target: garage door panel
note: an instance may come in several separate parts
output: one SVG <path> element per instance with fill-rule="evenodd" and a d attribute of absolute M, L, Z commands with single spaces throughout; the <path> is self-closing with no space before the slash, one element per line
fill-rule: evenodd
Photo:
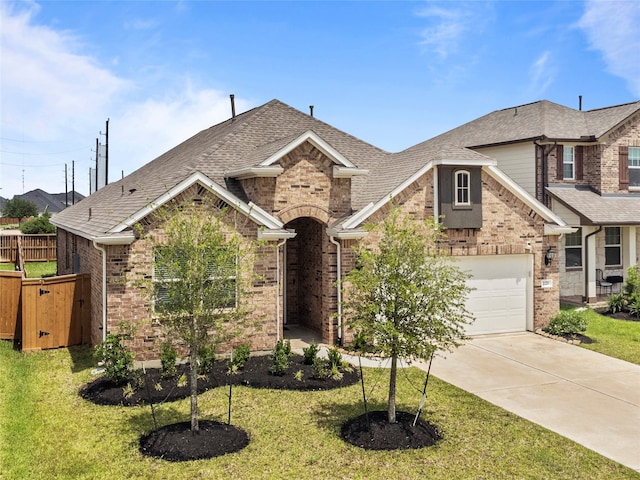
<path fill-rule="evenodd" d="M 458 265 L 462 270 L 470 273 L 473 277 L 467 281 L 467 285 L 474 289 L 469 295 L 466 306 L 476 319 L 474 323 L 467 328 L 467 333 L 471 335 L 522 331 L 526 330 L 528 303 L 528 296 L 532 295 L 531 286 L 527 280 L 532 258 L 528 255 L 505 255 L 505 256 L 458 257 Z"/>

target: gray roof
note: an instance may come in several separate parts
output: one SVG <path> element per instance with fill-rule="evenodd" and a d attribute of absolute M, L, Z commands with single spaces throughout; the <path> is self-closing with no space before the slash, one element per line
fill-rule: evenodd
<path fill-rule="evenodd" d="M 79 203 L 54 216 L 53 222 L 58 226 L 90 238 L 104 236 L 180 183 L 199 172 L 244 201 L 239 182 L 225 177 L 225 173 L 257 166 L 282 148 L 310 130 L 358 168 L 368 170 L 369 175 L 352 177 L 352 206 L 356 211 L 385 197 L 431 160 L 439 158 L 486 161 L 487 157 L 466 149 L 451 146 L 432 148 L 425 145 L 411 152 L 407 151 L 395 154 L 384 151 L 275 99 L 263 105 L 202 131 L 143 166 L 123 179 L 105 186 Z"/>
<path fill-rule="evenodd" d="M 581 217 L 581 223 L 587 225 L 640 225 L 640 195 L 636 194 L 603 196 L 586 187 L 564 185 L 547 187 L 546 189 L 552 196 Z"/>
<path fill-rule="evenodd" d="M 14 198 L 19 198 L 35 204 L 39 213 L 49 212 L 53 214 L 59 212 L 65 208 L 67 204 L 71 204 L 73 200 L 73 192 L 69 192 L 68 194 L 62 193 L 51 194 L 40 189 L 36 189 L 23 194 L 15 195 Z M 76 191 L 75 196 L 75 201 L 78 202 L 86 197 Z M 1 209 L 8 200 L 0 197 L 0 207 Z"/>
<path fill-rule="evenodd" d="M 622 105 L 586 111 L 576 110 L 545 100 L 495 111 L 442 134 L 427 141 L 431 143 L 445 143 L 469 148 L 503 144 L 536 139 L 575 141 L 586 141 L 600 138 L 613 128 L 640 110 L 640 101 Z"/>

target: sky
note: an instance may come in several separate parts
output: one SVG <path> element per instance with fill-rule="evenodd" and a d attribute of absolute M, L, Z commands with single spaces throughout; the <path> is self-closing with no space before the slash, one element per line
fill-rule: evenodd
<path fill-rule="evenodd" d="M 8 198 L 39 188 L 53 194 L 74 188 L 86 196 L 89 192 L 89 168 L 95 166 L 96 137 L 105 144 L 106 123 L 109 119 L 109 181 L 118 180 L 191 136 L 232 116 L 229 95 L 234 94 L 237 114 L 276 98 L 306 113 L 313 104 L 315 117 L 387 151 L 397 152 L 491 112 L 544 99 L 577 109 L 580 94 L 586 110 L 640 100 L 640 1 L 538 1 L 285 1 L 16 1 L 0 0 L 0 196 Z"/>

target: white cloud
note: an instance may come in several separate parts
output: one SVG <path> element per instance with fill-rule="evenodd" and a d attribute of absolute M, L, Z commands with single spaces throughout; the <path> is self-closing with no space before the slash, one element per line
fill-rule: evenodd
<path fill-rule="evenodd" d="M 144 78 L 121 78 L 100 62 L 83 51 L 82 39 L 72 32 L 58 30 L 38 24 L 36 4 L 9 4 L 0 0 L 2 20 L 0 51 L 1 83 L 0 195 L 6 198 L 37 188 L 54 193 L 64 191 L 64 165 L 69 164 L 69 177 L 72 159 L 76 161 L 76 189 L 88 194 L 88 170 L 93 164 L 95 140 L 105 129 L 105 120 L 110 117 L 110 180 L 118 179 L 122 170 L 127 174 L 192 135 L 230 116 L 229 97 L 217 91 L 195 87 L 184 76 L 162 82 L 162 91 L 150 91 Z M 239 114 L 250 105 L 236 97 L 236 110 Z M 140 75 L 144 75 L 144 68 L 140 68 Z"/>
<path fill-rule="evenodd" d="M 585 33 L 592 49 L 600 51 L 610 73 L 626 80 L 633 95 L 640 97 L 640 2 L 630 0 L 617 1 L 590 0 L 586 2 L 585 12 L 577 24 Z"/>
<path fill-rule="evenodd" d="M 529 84 L 526 90 L 528 98 L 543 98 L 547 89 L 552 83 L 555 77 L 556 69 L 553 64 L 551 53 L 548 51 L 544 51 L 533 63 L 529 69 L 529 75 L 530 79 Z"/>
<path fill-rule="evenodd" d="M 436 52 L 441 58 L 445 59 L 458 51 L 460 45 L 470 33 L 480 34 L 484 29 L 490 20 L 490 15 L 488 15 L 484 3 L 478 2 L 444 2 L 443 6 L 433 3 L 415 12 L 417 16 L 426 19 L 430 25 L 421 31 L 421 44 Z"/>

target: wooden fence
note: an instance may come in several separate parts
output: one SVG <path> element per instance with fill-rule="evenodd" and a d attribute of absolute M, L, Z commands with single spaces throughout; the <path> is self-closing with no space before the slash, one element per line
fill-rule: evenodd
<path fill-rule="evenodd" d="M 18 225 L 25 221 L 29 219 L 28 217 L 19 218 L 7 217 L 0 217 L 0 226 L 14 225 Z"/>
<path fill-rule="evenodd" d="M 17 258 L 18 247 L 18 243 L 21 242 L 23 261 L 27 262 L 44 261 L 56 261 L 56 234 L 35 234 L 33 235 L 0 235 L 0 262 L 4 263 L 9 262 L 15 262 Z"/>
<path fill-rule="evenodd" d="M 20 272 L 0 272 L 0 338 L 18 340 L 25 352 L 90 343 L 90 274 L 69 275 L 39 279 L 23 279 Z"/>

